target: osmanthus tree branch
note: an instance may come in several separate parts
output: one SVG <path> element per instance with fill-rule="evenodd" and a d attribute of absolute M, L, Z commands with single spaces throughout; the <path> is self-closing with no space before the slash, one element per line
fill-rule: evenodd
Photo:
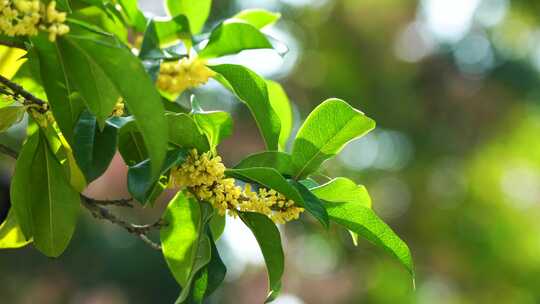
<path fill-rule="evenodd" d="M 48 105 L 45 101 L 35 96 L 29 92 L 24 89 L 23 87 L 1 75 L 0 76 L 0 83 L 12 91 L 13 93 L 12 95 L 16 97 L 22 97 L 25 101 L 26 104 L 30 104 L 37 105 L 38 107 L 37 111 L 42 112 L 46 112 Z"/>
<path fill-rule="evenodd" d="M 15 159 L 18 157 L 18 152 L 7 146 L 2 144 L 0 144 L 0 153 L 4 154 Z"/>
<path fill-rule="evenodd" d="M 154 229 L 158 229 L 166 224 L 161 220 L 159 220 L 153 224 L 139 225 L 127 222 L 119 218 L 108 210 L 109 209 L 103 207 L 98 204 L 94 203 L 94 200 L 81 195 L 82 200 L 82 204 L 91 212 L 94 217 L 98 219 L 102 219 L 110 222 L 123 228 L 129 232 L 136 235 L 140 238 L 151 247 L 157 250 L 161 250 L 161 246 L 148 238 L 147 233 Z"/>
<path fill-rule="evenodd" d="M 114 206 L 131 208 L 135 207 L 131 204 L 132 200 L 131 198 L 123 199 L 102 200 L 95 199 L 82 195 L 81 196 L 87 201 L 92 204 L 104 206 Z"/>
<path fill-rule="evenodd" d="M 26 50 L 25 44 L 14 41 L 12 41 L 0 40 L 0 45 L 6 46 L 9 47 L 21 49 Z"/>
<path fill-rule="evenodd" d="M 109 211 L 109 210 L 103 206 L 115 206 L 132 208 L 131 199 L 103 200 L 94 199 L 81 194 L 81 200 L 82 204 L 95 218 L 108 221 L 123 228 L 129 232 L 136 235 L 151 247 L 157 250 L 161 250 L 161 246 L 150 239 L 147 235 L 151 230 L 158 229 L 165 225 L 161 220 L 151 224 L 143 225 L 139 225 L 127 222 Z M 15 96 L 20 96 L 30 103 L 38 106 L 42 111 L 46 111 L 48 103 L 36 97 L 19 85 L 0 75 L 0 83 L 11 90 Z M 15 159 L 18 157 L 18 152 L 6 145 L 0 144 L 0 153 L 11 157 Z"/>

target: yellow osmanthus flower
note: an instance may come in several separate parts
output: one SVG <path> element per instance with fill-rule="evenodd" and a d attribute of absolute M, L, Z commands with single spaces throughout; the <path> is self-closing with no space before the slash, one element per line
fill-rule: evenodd
<path fill-rule="evenodd" d="M 117 102 L 115 105 L 111 114 L 112 116 L 119 117 L 123 116 L 125 112 L 125 105 L 122 97 L 119 97 Z"/>
<path fill-rule="evenodd" d="M 217 210 L 219 214 L 224 215 L 227 211 L 230 216 L 236 216 L 239 211 L 255 212 L 263 214 L 271 218 L 274 222 L 282 224 L 292 220 L 297 219 L 304 209 L 296 206 L 295 202 L 287 199 L 284 195 L 272 189 L 259 188 L 257 192 L 252 191 L 250 184 L 246 184 L 244 189 L 236 185 L 234 178 L 226 178 L 225 173 L 225 167 L 222 162 L 221 157 L 217 156 L 213 157 L 209 151 L 200 155 L 194 148 L 190 153 L 184 163 L 171 171 L 169 185 L 171 187 L 186 187 L 200 200 L 207 201 Z"/>
<path fill-rule="evenodd" d="M 54 125 L 56 122 L 51 112 L 49 111 L 42 113 L 38 111 L 31 111 L 31 109 L 29 113 L 39 126 L 43 128 L 47 128 L 50 125 Z"/>
<path fill-rule="evenodd" d="M 185 57 L 175 62 L 163 62 L 160 67 L 160 71 L 157 80 L 157 86 L 161 90 L 171 94 L 179 94 L 187 89 L 199 86 L 206 83 L 215 73 L 206 66 L 206 60 L 195 57 Z"/>
<path fill-rule="evenodd" d="M 35 36 L 41 30 L 49 33 L 48 37 L 50 41 L 54 42 L 57 37 L 68 33 L 70 29 L 64 22 L 66 21 L 66 13 L 57 11 L 55 1 L 51 1 L 47 5 L 37 0 L 0 0 L 0 31 L 8 36 Z"/>

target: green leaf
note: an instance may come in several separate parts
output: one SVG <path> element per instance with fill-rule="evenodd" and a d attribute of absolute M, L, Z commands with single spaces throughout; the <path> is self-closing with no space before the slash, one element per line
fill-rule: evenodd
<path fill-rule="evenodd" d="M 148 158 L 148 154 L 142 135 L 139 130 L 134 120 L 130 119 L 121 126 L 118 136 L 118 148 L 121 155 L 124 161 L 128 166 L 132 166 L 141 162 Z"/>
<path fill-rule="evenodd" d="M 213 217 L 211 219 L 209 223 L 209 227 L 211 231 L 212 235 L 215 240 L 217 240 L 220 238 L 224 231 L 226 223 L 226 217 L 215 213 Z"/>
<path fill-rule="evenodd" d="M 372 204 L 370 196 L 364 186 L 358 185 L 352 180 L 342 177 L 338 177 L 322 185 L 311 187 L 314 193 L 318 196 L 324 198 L 325 201 L 338 203 L 341 202 L 347 202 L 360 205 L 371 209 Z"/>
<path fill-rule="evenodd" d="M 97 74 L 105 78 L 98 81 L 106 82 L 119 93 L 124 100 L 130 113 L 134 116 L 136 124 L 144 140 L 152 165 L 152 176 L 157 178 L 167 151 L 167 123 L 164 116 L 164 110 L 160 96 L 152 81 L 145 71 L 139 59 L 132 54 L 130 50 L 114 37 L 95 34 L 81 28 L 74 24 L 70 24 L 71 30 L 70 34 L 59 38 L 59 44 L 69 45 L 71 50 L 80 52 L 91 67 L 91 71 L 101 71 Z"/>
<path fill-rule="evenodd" d="M 262 167 L 270 167 L 276 169 L 280 173 L 287 176 L 291 176 L 293 173 L 292 159 L 290 154 L 284 152 L 272 151 L 265 151 L 258 153 L 252 154 L 241 160 L 234 168 L 239 169 L 243 168 Z"/>
<path fill-rule="evenodd" d="M 266 26 L 273 24 L 280 19 L 281 15 L 280 13 L 276 13 L 272 12 L 262 9 L 247 9 L 240 12 L 231 18 L 241 20 L 246 22 L 250 24 L 258 29 L 260 29 Z"/>
<path fill-rule="evenodd" d="M 98 3 L 94 3 L 90 6 L 82 9 L 77 9 L 71 14 L 69 14 L 67 20 L 70 27 L 70 34 L 84 34 L 77 31 L 81 27 L 92 32 L 99 34 L 106 33 L 112 37 L 111 33 L 126 44 L 128 41 L 128 34 L 129 28 L 125 26 L 125 19 L 121 13 L 117 8 L 116 3 L 112 5 L 111 1 L 106 0 L 104 4 Z M 74 23 L 78 25 L 78 28 L 73 27 Z M 102 2 L 104 1 L 96 0 Z"/>
<path fill-rule="evenodd" d="M 151 176 L 150 163 L 148 159 L 134 166 L 131 166 L 128 170 L 128 178 L 127 180 L 128 190 L 133 197 L 142 204 L 146 204 L 154 195 L 152 195 L 156 186 L 159 181 L 153 180 Z M 178 150 L 169 151 L 165 160 L 161 171 L 161 175 L 164 174 L 171 168 L 181 163 L 186 159 L 188 152 L 186 149 L 176 149 Z"/>
<path fill-rule="evenodd" d="M 68 0 L 57 0 L 57 9 L 60 11 L 64 11 L 70 13 L 71 13 L 70 1 Z"/>
<path fill-rule="evenodd" d="M 272 107 L 279 118 L 281 123 L 281 126 L 279 138 L 279 148 L 281 151 L 285 150 L 286 146 L 292 130 L 293 124 L 293 113 L 292 109 L 291 104 L 287 95 L 284 90 L 279 83 L 270 80 L 266 80 L 270 102 Z"/>
<path fill-rule="evenodd" d="M 198 272 L 195 274 L 189 297 L 188 298 L 182 297 L 182 293 L 175 303 L 177 304 L 184 303 L 202 303 L 205 298 L 209 296 L 220 286 L 224 279 L 226 274 L 226 268 L 217 250 L 215 243 L 207 230 L 207 235 L 211 243 L 211 258 L 208 264 Z"/>
<path fill-rule="evenodd" d="M 210 241 L 205 232 L 205 225 L 211 215 L 211 209 L 200 203 L 194 198 L 190 196 L 188 197 L 186 192 L 179 191 L 169 204 L 166 210 L 163 219 L 168 225 L 160 229 L 160 237 L 163 250 L 163 254 L 172 273 L 177 282 L 185 289 L 189 289 L 189 282 L 192 278 L 191 274 L 203 267 L 209 262 L 211 253 L 211 246 Z"/>
<path fill-rule="evenodd" d="M 206 137 L 201 131 L 192 117 L 183 113 L 167 113 L 166 117 L 168 121 L 169 132 L 169 142 L 178 147 L 186 148 L 190 149 L 193 148 L 197 149 L 200 153 L 210 150 L 210 146 Z"/>
<path fill-rule="evenodd" d="M 360 194 L 358 198 L 351 199 L 350 194 L 342 192 L 338 193 L 333 190 L 343 189 L 339 182 L 332 181 L 329 183 L 312 189 L 313 193 L 322 200 L 328 200 L 325 206 L 331 220 L 356 233 L 376 245 L 382 248 L 398 259 L 414 277 L 414 268 L 411 254 L 408 247 L 393 231 L 389 226 L 384 223 L 366 203 L 366 199 L 369 195 L 363 186 L 354 191 Z M 338 194 L 342 194 L 344 198 L 340 202 Z"/>
<path fill-rule="evenodd" d="M 35 60 L 39 59 L 39 69 L 42 81 L 52 113 L 62 133 L 66 138 L 68 142 L 72 142 L 74 128 L 80 114 L 84 108 L 84 103 L 79 94 L 75 92 L 72 82 L 68 79 L 66 71 L 67 67 L 65 61 L 59 52 L 58 44 L 49 42 L 47 36 L 42 34 L 31 39 L 34 47 L 29 54 L 31 56 L 30 60 Z"/>
<path fill-rule="evenodd" d="M 202 29 L 210 13 L 211 6 L 212 2 L 211 0 L 166 0 L 166 6 L 170 15 L 173 16 L 181 15 L 185 15 L 189 21 L 189 23 L 192 33 L 195 34 L 199 33 Z"/>
<path fill-rule="evenodd" d="M 27 54 L 28 60 L 23 63 L 12 80 L 16 83 L 20 85 L 26 90 L 36 97 L 43 100 L 47 100 L 47 96 L 44 89 L 41 79 L 40 72 L 39 60 L 35 51 L 30 49 Z M 0 103 L 1 108 L 5 102 L 5 101 Z M 0 70 L 0 74 L 4 75 Z M 11 105 L 14 102 L 10 102 Z"/>
<path fill-rule="evenodd" d="M 272 49 L 273 47 L 271 43 L 265 35 L 258 29 L 252 25 L 247 23 L 235 21 L 233 18 L 220 24 L 212 31 L 207 44 L 199 53 L 199 56 L 203 58 L 212 58 L 239 53 L 241 51 L 251 49 Z"/>
<path fill-rule="evenodd" d="M 62 166 L 64 169 L 65 175 L 73 188 L 79 192 L 81 192 L 86 188 L 87 184 L 86 178 L 77 163 L 71 147 L 60 132 L 59 134 L 53 124 L 47 124 L 47 126 L 40 129 L 48 144 L 49 148 L 53 153 L 57 160 Z M 36 115 L 31 113 L 31 117 Z"/>
<path fill-rule="evenodd" d="M 313 179 L 312 178 L 309 178 L 298 181 L 305 186 L 309 189 L 319 186 L 320 184 Z"/>
<path fill-rule="evenodd" d="M 189 303 L 201 303 L 204 297 L 215 290 L 216 286 L 223 280 L 225 273 L 225 267 L 218 254 L 211 236 L 208 223 L 214 213 L 212 207 L 206 203 L 199 203 L 194 197 L 187 197 L 185 192 L 178 192 L 169 205 L 165 213 L 164 219 L 168 225 L 162 229 L 160 234 L 165 258 L 175 278 L 183 288 L 176 303 L 185 303 L 190 299 Z"/>
<path fill-rule="evenodd" d="M 121 96 L 121 94 L 116 86 L 108 77 L 104 70 L 99 63 L 95 61 L 89 51 L 79 44 L 77 39 L 66 38 L 59 38 L 56 44 L 58 53 L 65 65 L 65 74 L 72 86 L 77 91 L 84 102 L 89 109 L 96 117 L 100 128 L 104 127 L 106 119 L 111 116 L 111 112 Z M 95 48 L 97 44 L 91 46 Z"/>
<path fill-rule="evenodd" d="M 217 147 L 221 141 L 225 138 L 229 137 L 232 133 L 233 122 L 231 117 L 229 113 L 221 111 L 205 111 L 198 107 L 193 107 L 193 99 L 192 102 L 192 116 L 195 121 L 200 129 L 205 134 L 210 145 L 210 150 L 215 152 Z"/>
<path fill-rule="evenodd" d="M 204 270 L 204 267 L 210 263 L 211 259 L 211 242 L 207 234 L 202 234 L 195 245 L 196 250 L 198 250 L 194 254 L 194 258 L 191 264 L 191 272 L 188 280 L 184 286 L 176 303 L 185 303 L 189 296 L 193 294 L 193 287 L 196 282 L 199 273 Z M 204 296 L 204 294 L 197 296 L 198 299 L 195 299 L 197 303 L 201 303 L 201 301 Z"/>
<path fill-rule="evenodd" d="M 223 83 L 225 87 L 229 89 L 242 101 L 248 106 L 256 122 L 266 144 L 267 150 L 278 150 L 278 145 L 280 134 L 280 130 L 281 126 L 279 118 L 273 109 L 269 99 L 267 86 L 265 80 L 252 71 L 240 65 L 226 64 L 211 66 L 211 69 L 223 77 L 215 78 Z"/>
<path fill-rule="evenodd" d="M 108 26 L 103 26 L 101 19 L 106 16 L 102 13 L 104 12 L 111 18 L 104 18 L 114 24 L 113 26 L 118 26 L 114 21 L 116 17 L 108 13 L 111 11 L 108 7 L 102 8 L 102 10 L 91 8 L 84 10 L 84 13 L 82 13 L 82 17 L 76 15 L 74 19 L 70 16 L 66 18 L 69 24 L 75 24 L 80 27 L 86 30 L 96 34 L 108 36 L 111 36 L 115 33 L 111 32 L 108 32 L 104 29 Z M 100 22 L 92 22 L 97 19 Z M 113 10 L 117 12 L 116 8 Z M 124 27 L 122 30 L 125 31 Z"/>
<path fill-rule="evenodd" d="M 206 282 L 204 297 L 207 297 L 213 293 L 221 284 L 225 278 L 226 272 L 226 268 L 220 256 L 214 241 L 210 235 L 209 237 L 211 240 L 212 249 L 211 253 L 212 257 L 210 261 L 205 270 Z M 212 217 L 215 218 L 216 214 Z"/>
<path fill-rule="evenodd" d="M 145 28 L 147 23 L 143 13 L 140 10 L 138 6 L 137 0 L 117 0 L 120 5 L 129 25 L 134 27 L 138 32 L 143 32 Z"/>
<path fill-rule="evenodd" d="M 293 145 L 292 152 L 292 158 L 295 169 L 295 179 L 301 179 L 318 169 L 321 164 L 326 160 L 339 153 L 346 143 L 353 139 L 365 134 L 375 127 L 375 122 L 342 100 L 338 99 L 328 99 L 314 109 L 309 115 L 299 130 Z"/>
<path fill-rule="evenodd" d="M 21 121 L 24 116 L 25 111 L 25 107 L 21 106 L 10 106 L 6 107 L 0 108 L 0 132 L 3 132 L 10 128 L 12 125 L 16 124 Z"/>
<path fill-rule="evenodd" d="M 28 186 L 32 178 L 31 172 L 35 156 L 38 154 L 38 147 L 40 143 L 40 135 L 36 133 L 31 136 L 30 135 L 25 143 L 24 143 L 17 159 L 15 168 L 10 189 L 10 194 L 12 206 L 11 208 L 15 213 L 22 231 L 27 240 L 31 239 L 33 235 L 33 225 L 30 208 L 30 203 L 33 197 L 38 195 L 33 191 L 28 191 Z"/>
<path fill-rule="evenodd" d="M 80 196 L 70 185 L 65 176 L 63 168 L 49 149 L 46 141 L 40 133 L 34 134 L 24 146 L 16 164 L 15 172 L 10 191 L 13 207 L 26 239 L 33 237 L 35 247 L 49 257 L 58 257 L 66 248 L 74 232 L 79 211 Z"/>
<path fill-rule="evenodd" d="M 260 247 L 267 267 L 269 284 L 269 292 L 266 301 L 267 302 L 271 301 L 278 296 L 281 288 L 281 280 L 284 270 L 284 255 L 279 231 L 274 223 L 266 216 L 258 213 L 242 212 L 240 214 L 240 218 L 253 233 Z"/>
<path fill-rule="evenodd" d="M 81 192 L 85 189 L 88 183 L 83 173 L 77 163 L 74 155 L 71 149 L 63 138 L 63 145 L 62 150 L 64 150 L 64 154 L 65 156 L 61 163 L 63 167 L 70 184 L 76 191 Z"/>
<path fill-rule="evenodd" d="M 295 187 L 301 195 L 303 199 L 303 203 L 301 202 L 298 204 L 302 207 L 315 217 L 325 228 L 329 228 L 329 217 L 327 212 L 324 206 L 324 203 L 303 185 L 295 180 L 289 180 L 289 183 Z"/>
<path fill-rule="evenodd" d="M 151 20 L 145 32 L 139 55 L 140 58 L 145 59 L 155 59 L 170 58 L 171 56 L 161 49 L 161 47 L 174 41 L 180 39 L 191 39 L 188 21 L 184 15 L 179 15 L 170 20 Z"/>
<path fill-rule="evenodd" d="M 31 242 L 31 240 L 27 240 L 22 232 L 17 219 L 15 212 L 11 208 L 4 222 L 0 224 L 0 249 L 20 248 L 25 246 Z"/>
<path fill-rule="evenodd" d="M 372 207 L 371 199 L 367 191 L 364 186 L 358 185 L 352 180 L 342 177 L 338 177 L 321 186 L 317 184 L 305 185 L 309 188 L 314 188 L 318 187 L 316 191 L 318 196 L 324 197 L 325 201 L 338 203 L 341 202 L 348 202 L 361 205 L 370 208 Z M 358 247 L 358 235 L 356 232 L 349 230 L 354 245 Z"/>
<path fill-rule="evenodd" d="M 164 98 L 163 100 L 166 111 L 170 112 L 179 113 L 184 113 L 188 114 L 190 111 L 190 109 L 189 109 L 183 105 L 182 105 L 177 102 L 171 101 L 167 99 Z"/>
<path fill-rule="evenodd" d="M 84 174 L 89 183 L 103 174 L 109 166 L 115 154 L 117 146 L 117 128 L 107 123 L 102 131 L 98 127 L 96 117 L 86 110 L 81 115 L 74 131 L 73 152 L 78 165 Z"/>
<path fill-rule="evenodd" d="M 228 169 L 224 172 L 227 176 L 250 182 L 255 182 L 269 189 L 273 189 L 290 199 L 302 205 L 304 202 L 302 197 L 296 188 L 289 184 L 285 178 L 275 169 L 266 167 L 253 167 L 255 168 L 233 169 Z"/>

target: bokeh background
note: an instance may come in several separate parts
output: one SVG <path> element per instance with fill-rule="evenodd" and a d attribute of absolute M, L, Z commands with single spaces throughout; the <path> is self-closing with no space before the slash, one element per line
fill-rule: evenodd
<path fill-rule="evenodd" d="M 346 176 L 368 187 L 377 212 L 411 246 L 417 269 L 416 290 L 406 271 L 387 254 L 364 241 L 354 248 L 348 233 L 336 226 L 327 232 L 311 221 L 295 222 L 282 228 L 287 261 L 283 295 L 274 302 L 278 304 L 327 303 L 540 303 L 540 14 L 540 2 L 521 0 L 244 0 L 230 1 L 215 1 L 208 28 L 241 9 L 259 7 L 281 12 L 284 18 L 266 32 L 288 44 L 289 52 L 282 57 L 272 51 L 250 51 L 221 60 L 244 64 L 284 85 L 294 105 L 297 125 L 319 102 L 331 96 L 345 99 L 378 122 L 377 129 L 363 138 L 352 142 L 337 158 L 326 163 L 325 172 L 331 176 Z M 94 220 L 85 210 L 72 244 L 60 259 L 47 259 L 30 247 L 0 252 L 0 303 L 80 303 L 84 304 L 173 303 L 179 290 L 160 254 L 116 226 Z M 229 221 L 219 246 L 228 268 L 227 281 L 208 303 L 261 303 L 267 289 L 263 259 L 249 231 L 236 221 Z M 232 165 L 247 154 L 261 150 L 263 145 L 247 110 L 214 82 L 195 92 L 207 108 L 231 110 L 235 118 L 234 135 L 221 146 L 220 151 L 227 163 Z M 118 157 L 105 177 L 91 185 L 88 193 L 99 198 L 125 197 L 125 167 Z M 163 203 L 153 210 L 115 211 L 137 222 L 150 222 L 159 216 Z M 6 204 L 13 162 L 6 158 L 1 161 L 1 204 Z M 23 129 L 15 126 L 0 140 L 15 147 L 20 145 Z M 140 4 L 149 14 L 162 15 L 163 11 L 158 0 L 145 0 Z"/>

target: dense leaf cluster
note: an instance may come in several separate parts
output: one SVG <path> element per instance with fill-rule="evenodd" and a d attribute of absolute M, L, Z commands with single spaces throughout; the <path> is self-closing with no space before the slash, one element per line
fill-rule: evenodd
<path fill-rule="evenodd" d="M 375 122 L 340 99 L 327 99 L 311 112 L 292 141 L 292 150 L 286 151 L 292 127 L 292 109 L 286 94 L 279 84 L 263 78 L 244 66 L 232 64 L 211 65 L 209 60 L 249 49 L 273 48 L 273 40 L 260 29 L 277 21 L 280 15 L 262 10 L 244 11 L 214 27 L 207 35 L 200 34 L 211 7 L 210 0 L 165 1 L 172 17 L 168 20 L 147 19 L 138 9 L 135 0 L 102 1 L 98 0 L 73 0 L 60 3 L 68 14 L 70 32 L 51 41 L 45 32 L 23 37 L 4 32 L 0 38 L 3 44 L 18 47 L 4 50 L 24 55 L 24 64 L 14 55 L 1 62 L 2 69 L 9 72 L 1 80 L 0 131 L 5 131 L 28 113 L 27 139 L 19 153 L 11 186 L 12 209 L 0 227 L 0 248 L 15 248 L 31 244 L 47 256 L 57 257 L 66 249 L 74 233 L 81 205 L 97 216 L 122 226 L 151 244 L 146 234 L 148 229 L 160 228 L 160 244 L 153 247 L 161 249 L 173 275 L 183 289 L 176 303 L 200 303 L 222 283 L 226 270 L 215 244 L 225 226 L 225 212 L 217 207 L 216 200 L 232 197 L 224 207 L 238 216 L 253 233 L 261 248 L 268 270 L 269 287 L 268 302 L 279 294 L 284 264 L 284 256 L 279 232 L 274 214 L 293 207 L 312 216 L 326 228 L 332 221 L 393 254 L 412 274 L 413 268 L 409 247 L 372 211 L 370 198 L 365 188 L 346 178 L 335 178 L 321 185 L 311 178 L 325 160 L 333 157 L 350 141 L 367 133 L 375 127 Z M 266 145 L 266 150 L 246 157 L 233 168 L 226 169 L 211 161 L 217 159 L 217 145 L 232 132 L 232 119 L 228 112 L 203 110 L 194 96 L 189 110 L 176 103 L 178 95 L 187 89 L 205 83 L 210 76 L 219 82 L 249 108 Z M 99 202 L 81 195 L 87 184 L 101 176 L 108 167 L 117 150 L 129 167 L 127 187 L 133 198 L 141 204 L 150 206 L 167 186 L 183 186 L 171 200 L 159 224 L 137 227 L 110 214 Z M 251 208 L 242 208 L 241 195 L 248 198 Z M 189 156 L 205 154 L 207 164 L 202 166 L 198 157 Z M 227 191 L 240 191 L 235 197 Z M 242 193 L 235 183 L 246 188 Z"/>

